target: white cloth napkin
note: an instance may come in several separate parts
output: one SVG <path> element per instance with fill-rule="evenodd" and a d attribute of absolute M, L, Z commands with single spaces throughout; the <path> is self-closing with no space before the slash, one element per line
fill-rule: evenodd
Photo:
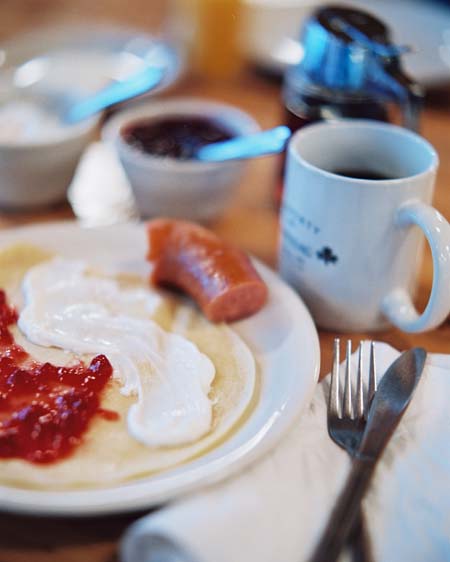
<path fill-rule="evenodd" d="M 122 558 L 125 562 L 299 562 L 307 560 L 324 527 L 331 509 L 349 470 L 350 462 L 347 455 L 328 438 L 326 426 L 326 382 L 318 385 L 313 401 L 289 433 L 270 454 L 238 476 L 203 491 L 179 500 L 143 518 L 131 526 L 122 540 Z M 429 355 L 423 375 L 411 404 L 389 444 L 376 470 L 373 485 L 365 502 L 365 509 L 375 560 L 379 562 L 444 562 L 450 559 L 450 355 Z M 382 373 L 398 355 L 397 351 L 384 343 L 376 346 L 378 372 Z"/>
<path fill-rule="evenodd" d="M 101 226 L 126 222 L 137 218 L 138 216 L 131 188 L 113 147 L 103 142 L 94 142 L 87 147 L 82 156 L 68 190 L 68 199 L 76 216 L 84 226 Z"/>

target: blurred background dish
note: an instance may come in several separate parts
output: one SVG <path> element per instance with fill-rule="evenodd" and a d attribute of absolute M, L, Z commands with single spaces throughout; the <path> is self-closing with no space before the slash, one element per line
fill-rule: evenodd
<path fill-rule="evenodd" d="M 0 207 L 17 210 L 59 203 L 63 201 L 82 152 L 93 138 L 100 117 L 94 117 L 79 125 L 73 126 L 63 122 L 57 112 L 58 100 L 63 100 L 67 106 L 103 90 L 107 86 L 115 83 L 122 85 L 128 79 L 147 69 L 163 70 L 161 83 L 150 93 L 159 92 L 173 83 L 181 72 L 182 62 L 178 51 L 167 43 L 143 32 L 105 25 L 75 26 L 68 25 L 40 30 L 22 35 L 0 47 Z M 149 95 L 150 91 L 141 95 Z"/>
<path fill-rule="evenodd" d="M 377 0 L 376 2 L 367 0 L 347 0 L 344 5 L 366 9 L 381 19 L 388 22 L 393 31 L 393 37 L 396 43 L 410 45 L 414 50 L 405 60 L 405 70 L 427 87 L 436 87 L 450 82 L 450 6 L 446 2 L 410 0 Z M 278 75 L 283 73 L 287 65 L 298 62 L 303 54 L 302 46 L 298 41 L 299 31 L 312 10 L 325 3 L 317 0 L 244 0 L 244 20 L 242 30 L 242 43 L 248 58 L 260 67 Z"/>
<path fill-rule="evenodd" d="M 45 28 L 25 34 L 0 45 L 0 91 L 13 87 L 43 91 L 71 90 L 74 95 L 85 95 L 96 92 L 112 81 L 120 81 L 147 66 L 154 66 L 165 69 L 165 76 L 161 83 L 152 93 L 164 91 L 179 77 L 183 67 L 181 52 L 174 46 L 145 32 L 105 24 L 101 25 L 67 25 Z"/>
<path fill-rule="evenodd" d="M 200 98 L 176 98 L 168 100 L 141 104 L 127 110 L 119 112 L 108 121 L 102 132 L 103 140 L 113 145 L 116 150 L 134 194 L 138 210 L 142 216 L 168 216 L 196 220 L 208 220 L 218 216 L 228 207 L 247 163 L 243 161 L 234 161 L 215 163 L 200 162 L 194 159 L 184 159 L 156 154 L 152 154 L 129 143 L 124 137 L 124 129 L 131 124 L 147 124 L 167 118 L 199 119 L 205 118 L 222 126 L 233 135 L 237 136 L 254 133 L 259 130 L 258 124 L 246 113 L 232 106 Z"/>
<path fill-rule="evenodd" d="M 243 6 L 242 22 L 240 35 L 242 48 L 248 58 L 262 69 L 267 70 L 281 76 L 288 65 L 297 63 L 302 59 L 303 50 L 298 40 L 300 30 L 304 22 L 313 11 L 323 3 L 319 0 L 245 0 Z"/>
<path fill-rule="evenodd" d="M 92 118 L 70 127 L 57 126 L 45 128 L 45 123 L 51 123 L 45 113 L 40 114 L 29 102 L 11 101 L 9 116 L 13 118 L 15 113 L 28 119 L 28 123 L 24 122 L 21 128 L 21 121 L 16 119 L 16 126 L 10 120 L 12 139 L 2 138 L 0 142 L 0 208 L 14 211 L 61 203 L 65 198 L 67 188 L 72 178 L 82 152 L 92 139 L 98 122 L 98 118 Z M 17 128 L 25 130 L 25 135 L 19 143 L 14 136 Z M 27 138 L 27 128 L 31 127 L 31 138 Z M 33 117 L 36 122 L 32 124 Z"/>

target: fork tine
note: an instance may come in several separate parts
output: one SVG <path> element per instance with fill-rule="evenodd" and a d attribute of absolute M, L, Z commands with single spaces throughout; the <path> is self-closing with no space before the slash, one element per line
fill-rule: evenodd
<path fill-rule="evenodd" d="M 375 345 L 373 341 L 371 343 L 370 356 L 369 379 L 368 389 L 367 404 L 367 411 L 369 408 L 372 400 L 375 393 L 377 389 L 377 377 L 375 357 Z"/>
<path fill-rule="evenodd" d="M 363 383 L 362 377 L 363 369 L 363 342 L 360 342 L 359 349 L 358 362 L 357 379 L 356 402 L 356 416 L 361 419 L 364 415 Z"/>
<path fill-rule="evenodd" d="M 372 400 L 373 396 L 377 390 L 378 383 L 377 378 L 377 371 L 375 361 L 375 342 L 371 342 L 370 347 L 370 358 L 369 381 L 369 394 L 368 398 L 370 403 Z"/>
<path fill-rule="evenodd" d="M 340 367 L 340 342 L 339 338 L 335 338 L 334 343 L 333 363 L 331 377 L 331 383 L 329 399 L 329 410 L 330 414 L 341 418 L 340 391 L 340 375 L 339 371 Z"/>
<path fill-rule="evenodd" d="M 348 417 L 353 420 L 352 388 L 351 379 L 351 340 L 347 340 L 346 359 L 345 378 L 344 401 L 344 416 Z"/>

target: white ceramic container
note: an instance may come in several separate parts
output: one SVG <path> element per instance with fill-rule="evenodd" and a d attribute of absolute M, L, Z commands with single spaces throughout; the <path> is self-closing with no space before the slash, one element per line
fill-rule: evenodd
<path fill-rule="evenodd" d="M 281 219 L 280 271 L 283 277 L 299 290 L 318 324 L 327 329 L 339 331 L 381 330 L 391 324 L 411 333 L 433 329 L 443 321 L 450 311 L 450 226 L 443 216 L 431 206 L 438 158 L 432 146 L 420 136 L 398 126 L 363 120 L 344 120 L 316 124 L 303 128 L 292 137 L 289 147 Z M 431 249 L 434 273 L 430 299 L 423 313 L 417 312 L 412 300 L 418 276 L 424 234 Z M 364 170 L 381 173 L 387 179 L 366 179 L 337 174 L 339 170 L 353 171 Z"/>
<path fill-rule="evenodd" d="M 258 124 L 246 113 L 232 106 L 203 99 L 190 98 L 172 99 L 156 102 L 148 102 L 119 113 L 112 118 L 103 129 L 102 136 L 105 141 L 113 144 L 117 152 L 133 191 L 139 211 L 143 217 L 166 216 L 202 221 L 212 219 L 220 215 L 229 206 L 247 163 L 243 161 L 232 161 L 221 163 L 207 163 L 194 160 L 179 160 L 168 157 L 153 156 L 127 144 L 121 136 L 121 129 L 133 121 L 157 119 L 164 117 L 191 116 L 209 117 L 226 126 L 229 130 L 237 135 L 251 134 L 260 130 Z"/>

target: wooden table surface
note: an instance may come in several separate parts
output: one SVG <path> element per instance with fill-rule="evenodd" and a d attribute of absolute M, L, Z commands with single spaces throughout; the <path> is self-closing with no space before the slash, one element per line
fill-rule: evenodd
<path fill-rule="evenodd" d="M 138 514 L 122 517 L 83 519 L 39 519 L 3 514 L 0 518 L 0 562 L 108 562 L 116 559 L 116 542 L 125 528 Z M 278 161 L 274 156 L 251 163 L 233 205 L 220 220 L 211 225 L 217 233 L 257 256 L 272 267 L 276 265 L 277 231 L 277 215 L 273 206 L 272 196 Z M 264 128 L 279 124 L 281 114 L 279 86 L 249 71 L 244 71 L 237 77 L 224 83 L 218 82 L 213 83 L 194 79 L 185 79 L 168 95 L 192 95 L 212 98 L 237 105 L 255 117 Z M 423 115 L 422 133 L 436 148 L 441 159 L 434 205 L 450 220 L 450 102 L 449 105 L 427 106 Z M 375 335 L 378 340 L 388 342 L 400 350 L 420 344 L 430 352 L 450 352 L 450 322 L 429 333 L 417 335 L 406 334 L 393 329 Z M 19 225 L 74 218 L 71 209 L 66 205 L 37 213 L 0 214 L 0 228 L 12 228 Z M 13 9 L 20 3 L 4 0 L 0 9 L 0 20 L 5 16 L 0 27 L 0 38 L 8 36 L 14 29 L 22 30 L 29 21 L 25 12 L 17 14 Z M 426 302 L 431 284 L 432 270 L 430 255 L 426 254 L 421 276 L 417 305 L 423 307 Z M 333 333 L 320 332 L 322 376 L 330 370 Z M 26 4 L 37 9 L 38 5 L 52 7 L 38 17 L 34 11 L 38 23 L 54 21 L 59 12 L 55 9 L 69 2 L 36 2 L 29 0 Z M 355 342 L 374 335 L 369 333 L 351 334 Z M 156 24 L 157 18 L 148 17 L 148 28 Z M 84 4 L 103 6 L 106 12 L 105 3 L 80 2 Z M 117 10 L 120 3 L 112 2 Z"/>

